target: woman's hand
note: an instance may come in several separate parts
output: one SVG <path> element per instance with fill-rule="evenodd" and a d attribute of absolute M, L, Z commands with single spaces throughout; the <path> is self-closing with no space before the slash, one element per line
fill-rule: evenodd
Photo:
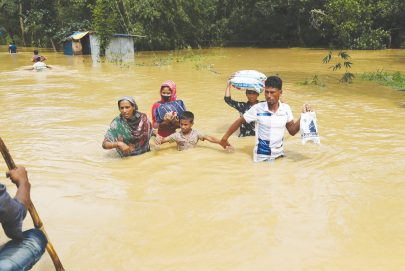
<path fill-rule="evenodd" d="M 159 135 L 156 135 L 155 140 L 155 144 L 157 145 L 161 145 L 162 143 L 162 141 L 163 137 Z"/>
<path fill-rule="evenodd" d="M 119 148 L 123 153 L 128 154 L 134 149 L 132 146 L 132 148 L 128 145 L 125 143 L 121 141 L 117 142 L 117 148 Z"/>
<path fill-rule="evenodd" d="M 177 115 L 177 112 L 173 111 L 172 111 L 165 113 L 164 121 L 162 121 L 166 124 L 175 128 L 178 128 L 179 126 L 179 119 Z"/>
<path fill-rule="evenodd" d="M 172 122 L 177 116 L 177 112 L 171 111 L 169 112 L 167 112 L 164 117 L 164 121 L 168 122 Z"/>

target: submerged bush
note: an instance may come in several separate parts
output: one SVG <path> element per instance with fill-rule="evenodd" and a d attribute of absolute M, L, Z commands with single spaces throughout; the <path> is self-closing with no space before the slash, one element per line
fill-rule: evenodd
<path fill-rule="evenodd" d="M 325 87 L 326 86 L 324 82 L 320 79 L 318 75 L 314 75 L 311 79 L 306 79 L 305 81 L 299 82 L 298 81 L 298 85 L 313 85 L 321 87 Z"/>
<path fill-rule="evenodd" d="M 405 73 L 402 73 L 398 71 L 392 73 L 386 72 L 382 70 L 377 70 L 376 72 L 364 73 L 359 77 L 363 80 L 372 81 L 374 81 L 383 85 L 399 89 L 404 89 L 405 87 Z"/>

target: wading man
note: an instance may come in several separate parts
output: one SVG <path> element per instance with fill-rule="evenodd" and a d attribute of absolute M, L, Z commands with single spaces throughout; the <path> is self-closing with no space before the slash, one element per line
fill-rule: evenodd
<path fill-rule="evenodd" d="M 280 101 L 280 97 L 282 93 L 282 80 L 276 76 L 269 76 L 265 82 L 265 96 L 266 102 L 261 102 L 254 105 L 232 124 L 221 140 L 220 144 L 224 148 L 230 145 L 228 139 L 242 124 L 254 122 L 256 123 L 255 132 L 256 130 L 256 142 L 253 153 L 254 162 L 271 161 L 284 155 L 283 144 L 285 129 L 287 129 L 290 135 L 294 136 L 300 129 L 300 118 L 296 121 L 293 120 L 293 115 L 290 106 Z M 304 103 L 303 110 L 305 112 L 311 111 L 310 106 Z"/>

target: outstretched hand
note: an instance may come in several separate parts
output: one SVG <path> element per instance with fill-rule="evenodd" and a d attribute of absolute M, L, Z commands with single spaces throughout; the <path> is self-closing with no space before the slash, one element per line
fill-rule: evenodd
<path fill-rule="evenodd" d="M 224 149 L 228 149 L 226 148 L 231 147 L 231 144 L 229 143 L 227 139 L 223 138 L 222 138 L 219 143 Z"/>
<path fill-rule="evenodd" d="M 157 145 L 161 145 L 162 143 L 163 137 L 159 135 L 156 135 L 155 140 L 155 144 Z"/>

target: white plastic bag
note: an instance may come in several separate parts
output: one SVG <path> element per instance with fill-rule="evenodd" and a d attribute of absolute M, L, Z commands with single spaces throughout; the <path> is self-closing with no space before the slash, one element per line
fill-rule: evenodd
<path fill-rule="evenodd" d="M 320 140 L 318 132 L 316 114 L 315 112 L 304 112 L 306 113 L 301 113 L 300 128 L 300 129 L 302 144 L 304 144 L 308 141 L 312 141 L 317 144 L 320 144 Z"/>

